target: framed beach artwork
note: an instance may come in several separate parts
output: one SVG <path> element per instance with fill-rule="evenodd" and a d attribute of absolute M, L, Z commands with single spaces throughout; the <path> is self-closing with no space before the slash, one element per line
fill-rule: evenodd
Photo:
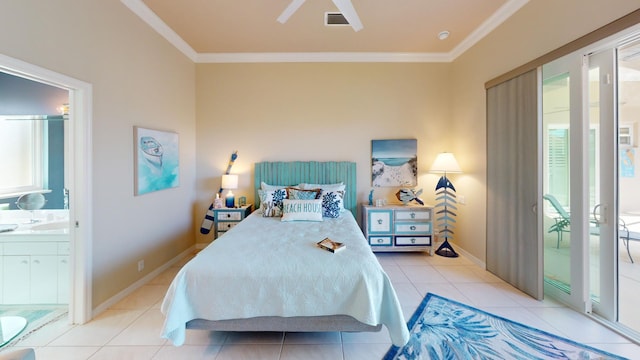
<path fill-rule="evenodd" d="M 417 186 L 417 139 L 401 139 L 399 140 L 372 140 L 372 185 L 375 187 L 412 187 Z"/>
<path fill-rule="evenodd" d="M 179 186 L 179 137 L 177 133 L 151 129 L 140 127 L 134 127 L 134 167 L 135 171 L 134 182 L 135 182 L 134 189 L 135 195 L 140 195 L 156 191 L 175 187 Z"/>

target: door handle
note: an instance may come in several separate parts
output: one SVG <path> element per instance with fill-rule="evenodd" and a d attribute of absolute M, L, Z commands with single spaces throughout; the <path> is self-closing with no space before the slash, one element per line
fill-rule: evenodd
<path fill-rule="evenodd" d="M 606 224 L 606 218 L 602 216 L 601 212 L 599 211 L 601 207 L 602 208 L 606 210 L 606 206 L 605 206 L 601 204 L 596 204 L 598 205 L 595 205 L 592 212 L 593 218 L 594 221 L 598 224 Z"/>

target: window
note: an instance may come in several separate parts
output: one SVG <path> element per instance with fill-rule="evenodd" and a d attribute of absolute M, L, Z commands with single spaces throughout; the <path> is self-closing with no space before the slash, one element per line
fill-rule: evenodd
<path fill-rule="evenodd" d="M 17 120 L 15 116 L 9 117 L 0 117 L 0 167 L 2 171 L 0 177 L 0 198 L 14 197 L 24 193 L 43 190 L 43 181 L 44 163 L 43 148 L 44 130 L 43 121 L 33 120 Z"/>

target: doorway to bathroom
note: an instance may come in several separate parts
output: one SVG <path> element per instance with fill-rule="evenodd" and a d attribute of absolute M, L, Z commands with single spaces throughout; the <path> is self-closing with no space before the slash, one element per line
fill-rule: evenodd
<path fill-rule="evenodd" d="M 57 113 L 41 114 L 48 118 L 27 121 L 16 119 L 10 120 L 14 127 L 18 123 L 31 125 L 27 127 L 32 139 L 45 139 L 45 143 L 34 142 L 29 146 L 38 154 L 44 154 L 43 150 L 56 140 L 49 140 L 49 130 L 64 133 L 63 155 L 51 161 L 62 160 L 52 167 L 48 166 L 49 159 L 40 155 L 29 156 L 30 166 L 40 167 L 40 173 L 31 173 L 27 186 L 32 188 L 21 192 L 39 192 L 33 188 L 41 187 L 40 192 L 47 194 L 50 186 L 49 179 L 56 177 L 53 173 L 62 171 L 63 186 L 56 191 L 57 199 L 51 198 L 56 209 L 46 209 L 46 202 L 42 210 L 34 211 L 27 219 L 32 228 L 23 230 L 35 237 L 36 231 L 47 232 L 47 239 L 54 235 L 66 235 L 54 239 L 53 244 L 35 247 L 35 254 L 23 254 L 30 260 L 37 260 L 41 264 L 55 259 L 56 271 L 52 271 L 47 275 L 56 274 L 56 291 L 55 296 L 48 291 L 43 294 L 39 293 L 42 287 L 14 283 L 16 286 L 20 285 L 29 287 L 29 297 L 32 293 L 36 302 L 62 302 L 68 304 L 68 317 L 70 323 L 82 324 L 91 319 L 92 308 L 91 297 L 91 231 L 92 223 L 90 213 L 91 151 L 91 103 L 92 91 L 91 84 L 0 54 L 0 73 L 38 84 L 59 89 L 67 94 L 67 101 L 56 104 Z M 10 245 L 4 255 L 12 255 L 15 247 L 22 248 L 25 244 Z M 19 300 L 11 298 L 13 291 L 3 291 L 2 295 L 15 302 Z M 40 271 L 29 268 L 29 279 Z M 52 279 L 39 281 L 52 287 Z M 39 254 L 47 249 L 56 254 Z M 8 265 L 13 265 L 17 258 L 11 258 Z M 5 193 L 3 197 L 6 198 L 12 194 Z M 22 276 L 20 272 L 12 272 L 13 274 Z M 59 126 L 44 126 L 55 123 Z M 9 266 L 3 261 L 3 268 Z M 7 203 L 1 199 L 0 203 Z M 66 273 L 64 265 L 66 259 Z M 22 194 L 18 191 L 17 196 Z"/>

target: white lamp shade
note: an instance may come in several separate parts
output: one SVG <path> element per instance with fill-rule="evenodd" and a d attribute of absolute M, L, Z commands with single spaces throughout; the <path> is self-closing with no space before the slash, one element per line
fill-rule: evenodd
<path fill-rule="evenodd" d="M 238 175 L 226 174 L 222 176 L 221 187 L 224 189 L 237 189 L 238 187 Z"/>
<path fill-rule="evenodd" d="M 430 169 L 430 172 L 435 173 L 462 173 L 461 169 L 453 154 L 445 152 L 441 153 L 437 156 Z"/>

